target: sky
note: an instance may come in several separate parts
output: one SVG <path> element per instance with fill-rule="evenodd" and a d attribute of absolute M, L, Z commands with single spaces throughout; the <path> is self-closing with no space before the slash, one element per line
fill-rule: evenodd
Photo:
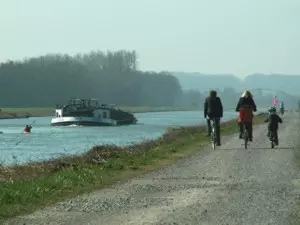
<path fill-rule="evenodd" d="M 254 73 L 273 73 L 300 74 L 300 0 L 294 0 L 129 0 L 14 0 L 0 0 L 0 62 L 8 60 L 16 60 L 51 53 L 66 53 L 71 55 L 81 52 L 88 52 L 94 50 L 137 50 L 139 69 L 157 71 L 165 70 L 172 71 L 199 72 L 211 74 L 232 74 L 241 77 Z"/>

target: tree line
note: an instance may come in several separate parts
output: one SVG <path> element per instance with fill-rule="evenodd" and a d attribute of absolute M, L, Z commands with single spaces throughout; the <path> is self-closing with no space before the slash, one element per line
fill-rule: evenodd
<path fill-rule="evenodd" d="M 58 54 L 48 55 L 26 59 L 19 61 L 9 61 L 0 64 L 0 107 L 53 107 L 57 104 L 64 104 L 71 98 L 97 98 L 100 102 L 116 104 L 120 106 L 184 106 L 202 108 L 205 98 L 208 94 L 208 91 L 190 90 L 183 90 L 177 78 L 168 72 L 147 72 L 138 70 L 136 51 L 122 51 L 108 52 L 95 51 L 84 54 L 78 54 L 73 56 Z M 217 89 L 218 93 L 222 100 L 224 107 L 228 109 L 233 109 L 241 93 L 237 93 L 233 88 L 225 88 L 222 90 Z M 264 95 L 260 92 L 256 91 L 255 96 L 257 103 L 263 107 L 267 107 L 271 104 L 273 95 Z M 290 96 L 284 96 L 284 101 L 289 102 L 291 106 L 299 103 Z"/>
<path fill-rule="evenodd" d="M 0 101 L 1 107 L 47 107 L 66 102 L 71 98 L 75 97 L 90 98 L 88 97 L 98 98 L 100 102 L 111 103 L 123 106 L 176 106 L 184 94 L 178 80 L 168 72 L 142 72 L 137 69 L 137 57 L 135 51 L 123 51 L 109 52 L 105 53 L 100 51 L 96 51 L 85 54 L 78 54 L 74 56 L 55 54 L 26 59 L 21 61 L 8 61 L 0 65 Z"/>

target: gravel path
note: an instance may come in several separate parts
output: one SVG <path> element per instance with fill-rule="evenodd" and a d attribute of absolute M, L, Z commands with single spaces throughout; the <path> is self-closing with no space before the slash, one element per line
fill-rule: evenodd
<path fill-rule="evenodd" d="M 49 225 L 83 225 L 152 224 L 176 224 L 215 225 L 219 224 L 230 225 L 243 225 L 294 224 L 298 221 L 297 204 L 300 193 L 299 169 L 295 155 L 299 137 L 299 127 L 300 123 L 298 113 L 288 113 L 283 117 L 284 123 L 280 127 L 280 145 L 275 149 L 271 149 L 266 137 L 266 125 L 257 126 L 254 130 L 254 141 L 246 151 L 236 135 L 224 139 L 222 147 L 215 151 L 205 149 L 195 156 L 181 161 L 169 167 L 109 188 L 97 191 L 92 194 L 82 196 L 67 202 L 60 203 L 55 206 L 33 214 L 15 219 L 4 224 Z"/>

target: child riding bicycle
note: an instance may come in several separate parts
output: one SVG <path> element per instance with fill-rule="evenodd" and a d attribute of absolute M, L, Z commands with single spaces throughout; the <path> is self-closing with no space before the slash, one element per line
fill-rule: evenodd
<path fill-rule="evenodd" d="M 279 144 L 278 135 L 278 123 L 282 123 L 283 122 L 281 117 L 276 113 L 276 108 L 274 107 L 270 107 L 269 111 L 269 115 L 265 120 L 264 122 L 268 123 L 268 135 L 267 135 L 270 139 L 271 141 L 271 133 L 272 131 L 275 139 L 275 144 L 277 145 Z"/>

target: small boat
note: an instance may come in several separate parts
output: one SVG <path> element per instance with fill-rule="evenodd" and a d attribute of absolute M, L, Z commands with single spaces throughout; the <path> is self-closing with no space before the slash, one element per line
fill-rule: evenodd
<path fill-rule="evenodd" d="M 55 116 L 51 121 L 52 126 L 68 126 L 72 125 L 85 126 L 110 126 L 127 125 L 136 124 L 137 120 L 133 114 L 122 110 L 116 107 L 112 104 L 100 104 L 97 99 L 90 99 L 92 98 L 84 99 L 79 98 L 75 99 L 71 99 L 66 105 L 62 106 L 56 105 Z"/>

